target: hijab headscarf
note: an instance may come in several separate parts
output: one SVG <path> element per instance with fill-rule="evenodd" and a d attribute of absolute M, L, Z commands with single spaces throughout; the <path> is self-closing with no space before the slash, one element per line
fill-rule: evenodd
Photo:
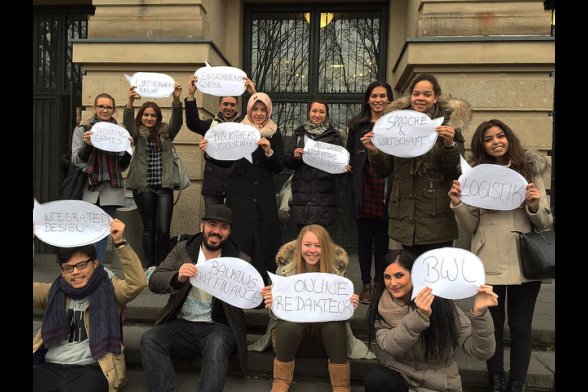
<path fill-rule="evenodd" d="M 277 130 L 277 125 L 271 120 L 271 116 L 273 107 L 272 102 L 269 96 L 263 92 L 259 92 L 252 95 L 249 100 L 247 106 L 247 116 L 243 119 L 242 123 L 256 127 L 260 132 L 263 137 L 271 137 Z M 266 106 L 267 114 L 267 119 L 260 125 L 256 125 L 252 120 L 251 114 L 252 114 L 253 107 L 257 101 L 261 102 Z"/>

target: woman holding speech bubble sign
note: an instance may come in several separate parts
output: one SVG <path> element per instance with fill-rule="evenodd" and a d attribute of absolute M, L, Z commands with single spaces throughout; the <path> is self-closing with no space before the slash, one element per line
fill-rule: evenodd
<path fill-rule="evenodd" d="M 298 230 L 309 224 L 319 224 L 325 227 L 334 225 L 337 216 L 336 197 L 336 175 L 328 173 L 324 171 L 310 166 L 303 162 L 303 156 L 305 143 L 303 138 L 307 137 L 313 140 L 336 145 L 343 146 L 341 134 L 329 120 L 329 107 L 325 102 L 315 99 L 308 106 L 307 114 L 308 121 L 293 131 L 293 135 L 289 140 L 285 150 L 284 163 L 288 169 L 294 170 L 292 181 L 292 196 L 290 212 L 290 221 L 298 226 Z M 347 165 L 347 172 L 351 167 Z"/>
<path fill-rule="evenodd" d="M 371 166 L 367 156 L 367 152 L 361 141 L 362 137 L 373 129 L 374 124 L 384 113 L 385 108 L 392 99 L 393 95 L 391 86 L 387 83 L 382 81 L 375 81 L 368 86 L 365 93 L 361 113 L 349 121 L 348 127 L 349 131 L 346 146 L 350 156 L 353 207 L 357 228 L 357 250 L 363 286 L 360 295 L 360 302 L 364 304 L 370 304 L 375 285 L 381 282 L 382 273 L 381 260 L 389 250 L 387 206 L 390 194 L 391 178 L 380 178 Z M 374 279 L 373 284 L 371 277 L 372 257 L 374 261 Z"/>
<path fill-rule="evenodd" d="M 125 185 L 122 173 L 129 165 L 132 156 L 127 152 L 114 152 L 104 151 L 94 147 L 91 140 L 92 128 L 98 122 L 106 122 L 117 123 L 113 116 L 116 111 L 115 99 L 107 93 L 100 93 L 94 100 L 93 116 L 74 129 L 72 140 L 72 146 L 71 163 L 79 168 L 88 175 L 88 185 L 84 189 L 82 200 L 99 206 L 109 215 L 113 218 L 117 208 L 126 205 L 126 199 L 124 189 Z M 97 259 L 104 263 L 106 262 L 106 250 L 108 238 L 106 237 L 96 244 L 97 252 Z"/>
<path fill-rule="evenodd" d="M 293 379 L 296 356 L 315 357 L 328 357 L 328 368 L 333 390 L 340 391 L 350 391 L 350 365 L 348 357 L 359 358 L 373 358 L 373 355 L 362 342 L 354 338 L 347 321 L 328 321 L 317 323 L 299 323 L 278 319 L 270 312 L 270 321 L 266 333 L 259 341 L 248 347 L 249 350 L 264 351 L 272 342 L 276 355 L 274 362 L 274 379 L 271 391 L 276 392 L 288 391 Z M 341 276 L 346 276 L 349 259 L 346 251 L 332 242 L 331 238 L 325 228 L 320 225 L 308 225 L 301 230 L 297 239 L 282 246 L 276 257 L 277 270 L 276 274 L 282 276 L 291 276 L 308 272 L 332 273 Z M 265 306 L 270 309 L 272 304 L 272 286 L 262 288 Z M 350 299 L 355 310 L 359 304 L 358 294 L 352 294 Z M 352 342 L 352 347 L 348 347 L 348 342 Z"/>
<path fill-rule="evenodd" d="M 251 96 L 247 105 L 247 114 L 241 123 L 253 126 L 260 131 L 261 139 L 257 142 L 258 147 L 251 155 L 252 162 L 244 158 L 234 161 L 215 160 L 207 155 L 204 157 L 219 166 L 232 168 L 227 180 L 227 195 L 225 204 L 233 210 L 233 218 L 232 237 L 237 243 L 242 251 L 252 258 L 252 263 L 267 283 L 269 278 L 266 271 L 275 272 L 274 258 L 282 242 L 275 198 L 275 192 L 272 173 L 281 173 L 283 166 L 283 139 L 277 125 L 271 120 L 272 108 L 272 101 L 267 94 L 258 92 Z M 199 145 L 201 151 L 206 152 L 208 140 L 204 136 Z"/>
<path fill-rule="evenodd" d="M 134 86 L 130 87 L 128 100 L 124 112 L 124 124 L 135 141 L 134 155 L 130 165 L 126 184 L 128 189 L 133 190 L 133 196 L 143 223 L 143 233 L 144 267 L 158 266 L 166 257 L 169 251 L 170 243 L 170 231 L 173 208 L 173 141 L 181 129 L 182 123 L 182 104 L 180 98 L 182 88 L 180 84 L 176 83 L 173 93 L 172 112 L 169 124 L 162 122 L 162 113 L 160 108 L 155 102 L 149 101 L 143 103 L 135 118 L 133 104 L 135 100 L 140 98 Z"/>
<path fill-rule="evenodd" d="M 491 210 L 468 206 L 460 200 L 461 189 L 460 182 L 455 180 L 449 194 L 452 209 L 459 225 L 467 232 L 472 233 L 471 251 L 480 257 L 483 262 L 486 273 L 486 281 L 494 285 L 496 291 L 499 295 L 499 305 L 491 310 L 494 323 L 497 347 L 495 355 L 487 362 L 490 386 L 493 392 L 524 390 L 532 349 L 532 322 L 535 304 L 542 281 L 526 279 L 522 273 L 518 250 L 518 232 L 529 233 L 534 225 L 537 230 L 544 230 L 553 224 L 553 217 L 549 207 L 542 175 L 548 171 L 549 165 L 545 157 L 536 151 L 530 150 L 525 151 L 520 142 L 510 127 L 500 120 L 493 119 L 481 123 L 472 137 L 472 158 L 475 166 L 481 164 L 492 164 L 506 166 L 522 175 L 529 183 L 526 190 L 525 202 L 513 210 Z M 505 390 L 505 376 L 503 360 L 504 352 L 503 334 L 505 318 L 507 312 L 510 335 L 510 368 L 508 384 Z"/>
<path fill-rule="evenodd" d="M 402 392 L 417 391 L 462 392 L 462 384 L 455 358 L 455 347 L 459 346 L 467 355 L 482 360 L 489 358 L 494 353 L 495 345 L 492 320 L 488 308 L 497 305 L 497 296 L 490 285 L 481 285 L 474 299 L 472 308 L 467 314 L 457 307 L 454 301 L 438 297 L 432 294 L 432 288 L 424 287 L 411 301 L 413 286 L 411 280 L 411 271 L 415 260 L 407 250 L 400 250 L 388 254 L 384 259 L 384 285 L 378 285 L 368 312 L 369 342 L 375 337 L 380 352 L 377 353 L 380 365 L 370 370 L 364 381 L 365 392 Z"/>
<path fill-rule="evenodd" d="M 438 138 L 433 148 L 423 155 L 411 158 L 403 158 L 389 155 L 378 150 L 372 142 L 373 131 L 362 136 L 361 141 L 368 152 L 369 160 L 377 175 L 381 177 L 392 175 L 393 179 L 390 200 L 388 209 L 389 223 L 388 233 L 390 238 L 398 242 L 416 257 L 429 250 L 444 247 L 451 247 L 458 236 L 458 228 L 450 208 L 447 193 L 453 180 L 460 176 L 460 154 L 464 154 L 464 139 L 461 132 L 471 120 L 471 109 L 468 102 L 441 95 L 441 88 L 435 76 L 428 74 L 419 74 L 413 79 L 408 88 L 409 95 L 398 99 L 389 104 L 384 113 L 409 109 L 425 114 L 432 119 L 443 117 L 443 124 L 435 128 Z"/>

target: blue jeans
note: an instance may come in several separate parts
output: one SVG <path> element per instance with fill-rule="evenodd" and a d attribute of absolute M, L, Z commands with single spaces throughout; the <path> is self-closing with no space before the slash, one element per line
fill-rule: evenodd
<path fill-rule="evenodd" d="M 206 323 L 194 322 L 178 319 L 165 324 L 159 325 L 144 333 L 141 339 L 141 357 L 148 390 L 155 392 L 177 392 L 175 371 L 171 358 L 190 358 L 199 352 L 202 358 L 201 363 L 201 371 L 196 390 L 202 392 L 222 392 L 226 380 L 230 356 L 235 351 L 236 341 L 232 331 L 228 326 L 216 323 Z"/>
<path fill-rule="evenodd" d="M 98 242 L 96 243 L 97 259 L 102 263 L 106 263 L 106 250 L 108 241 L 110 234 Z M 116 211 L 119 206 L 99 206 L 102 210 L 110 216 L 114 218 Z"/>

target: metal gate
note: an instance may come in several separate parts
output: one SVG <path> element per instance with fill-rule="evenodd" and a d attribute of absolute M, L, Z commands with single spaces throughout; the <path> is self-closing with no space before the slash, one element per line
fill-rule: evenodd
<path fill-rule="evenodd" d="M 40 7 L 34 7 L 33 18 L 33 196 L 41 203 L 58 199 L 63 176 L 63 167 L 69 159 L 72 131 L 77 122 L 76 115 L 81 105 L 81 67 L 72 63 L 72 46 L 68 39 L 87 37 L 87 23 L 88 15 L 93 12 L 93 7 Z M 34 249 L 43 252 L 48 250 L 47 246 L 39 242 Z"/>

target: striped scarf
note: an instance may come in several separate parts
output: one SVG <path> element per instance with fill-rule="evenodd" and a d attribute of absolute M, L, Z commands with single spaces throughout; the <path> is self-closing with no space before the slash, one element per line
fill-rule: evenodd
<path fill-rule="evenodd" d="M 94 191 L 98 185 L 105 181 L 109 181 L 111 188 L 123 188 L 124 184 L 121 170 L 119 164 L 119 160 L 120 156 L 118 152 L 109 152 L 94 148 L 88 159 L 88 165 L 86 171 L 89 177 L 90 185 L 90 190 Z M 99 122 L 98 117 L 94 115 L 84 127 L 87 130 L 91 129 L 95 123 Z M 111 119 L 111 122 L 116 123 L 116 119 Z"/>

